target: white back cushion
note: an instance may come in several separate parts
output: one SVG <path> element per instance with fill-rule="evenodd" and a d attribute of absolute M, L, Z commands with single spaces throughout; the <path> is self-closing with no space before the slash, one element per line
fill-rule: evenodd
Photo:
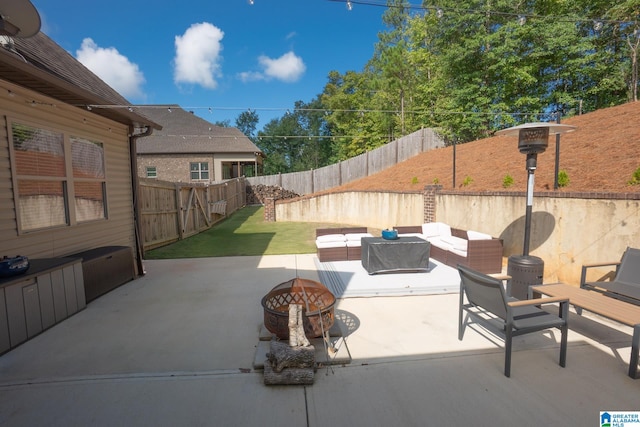
<path fill-rule="evenodd" d="M 433 222 L 431 223 L 426 223 L 422 225 L 422 232 L 427 238 L 434 237 L 451 236 L 451 231 L 450 226 L 444 223 L 440 222 Z"/>
<path fill-rule="evenodd" d="M 491 240 L 492 236 L 487 234 L 475 231 L 469 230 L 467 233 L 468 240 Z"/>

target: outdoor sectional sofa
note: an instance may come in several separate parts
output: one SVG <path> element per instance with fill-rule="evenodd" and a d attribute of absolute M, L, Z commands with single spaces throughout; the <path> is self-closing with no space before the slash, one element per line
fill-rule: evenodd
<path fill-rule="evenodd" d="M 502 267 L 503 241 L 484 233 L 470 230 L 468 231 L 451 227 L 445 223 L 435 222 L 416 226 L 397 226 L 393 228 L 398 231 L 398 236 L 418 236 L 430 242 L 431 246 L 430 257 L 436 260 L 454 268 L 458 265 L 462 265 L 486 274 L 501 273 Z"/>
<path fill-rule="evenodd" d="M 368 231 L 366 227 L 344 227 L 342 228 L 322 228 L 316 229 L 316 242 L 317 254 L 319 261 L 323 262 L 334 261 L 361 260 L 361 237 L 373 237 Z"/>

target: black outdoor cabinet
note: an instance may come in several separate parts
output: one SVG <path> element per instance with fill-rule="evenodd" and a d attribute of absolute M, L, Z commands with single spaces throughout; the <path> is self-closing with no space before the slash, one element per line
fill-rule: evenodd
<path fill-rule="evenodd" d="M 131 247 L 121 246 L 108 246 L 97 248 L 74 254 L 74 257 L 82 258 L 82 262 L 86 300 L 87 303 L 135 278 L 135 274 L 133 253 Z"/>

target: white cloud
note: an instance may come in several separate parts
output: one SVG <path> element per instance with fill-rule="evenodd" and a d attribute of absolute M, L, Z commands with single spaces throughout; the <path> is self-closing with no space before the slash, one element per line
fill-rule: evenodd
<path fill-rule="evenodd" d="M 209 23 L 204 22 L 191 25 L 182 36 L 175 36 L 175 43 L 176 52 L 174 60 L 174 83 L 183 83 L 197 84 L 210 89 L 215 89 L 218 85 L 216 78 L 221 77 L 221 62 L 222 58 L 220 54 L 222 47 L 221 41 L 224 36 L 223 31 Z"/>
<path fill-rule="evenodd" d="M 261 80 L 265 80 L 266 78 L 262 73 L 258 72 L 249 71 L 247 72 L 242 72 L 238 74 L 238 78 L 243 82 L 257 81 Z"/>
<path fill-rule="evenodd" d="M 76 56 L 79 61 L 103 80 L 116 91 L 126 98 L 144 99 L 145 96 L 141 86 L 145 83 L 145 79 L 137 64 L 133 63 L 126 57 L 119 53 L 118 50 L 112 47 L 106 48 L 101 48 L 90 38 L 85 38 L 82 43 L 80 49 L 76 51 Z"/>
<path fill-rule="evenodd" d="M 299 80 L 306 70 L 303 60 L 292 51 L 291 51 L 278 58 L 273 59 L 263 55 L 257 59 L 264 72 L 244 72 L 239 74 L 239 78 L 244 82 L 251 81 L 275 79 L 285 82 L 295 82 Z"/>

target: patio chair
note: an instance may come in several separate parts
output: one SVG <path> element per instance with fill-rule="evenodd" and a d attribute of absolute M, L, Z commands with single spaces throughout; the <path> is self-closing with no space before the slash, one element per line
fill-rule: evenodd
<path fill-rule="evenodd" d="M 504 372 L 505 376 L 510 377 L 512 338 L 516 336 L 552 328 L 561 329 L 560 366 L 565 367 L 568 329 L 568 298 L 557 297 L 553 298 L 542 298 L 530 300 L 520 300 L 507 296 L 501 279 L 487 275 L 458 264 L 458 270 L 461 278 L 460 289 L 459 322 L 459 331 L 458 338 L 462 341 L 467 320 L 471 317 L 475 319 L 477 323 L 492 331 L 505 340 L 505 365 Z M 559 303 L 559 315 L 552 314 L 538 307 L 549 303 Z M 467 316 L 463 316 L 466 310 Z"/>
<path fill-rule="evenodd" d="M 640 305 L 640 249 L 627 247 L 619 262 L 598 263 L 585 265 L 582 266 L 582 270 L 580 287 L 586 289 L 598 291 L 608 296 L 638 305 Z M 615 266 L 615 275 L 611 281 L 603 280 L 587 282 L 586 277 L 589 268 L 600 267 L 606 266 Z"/>

